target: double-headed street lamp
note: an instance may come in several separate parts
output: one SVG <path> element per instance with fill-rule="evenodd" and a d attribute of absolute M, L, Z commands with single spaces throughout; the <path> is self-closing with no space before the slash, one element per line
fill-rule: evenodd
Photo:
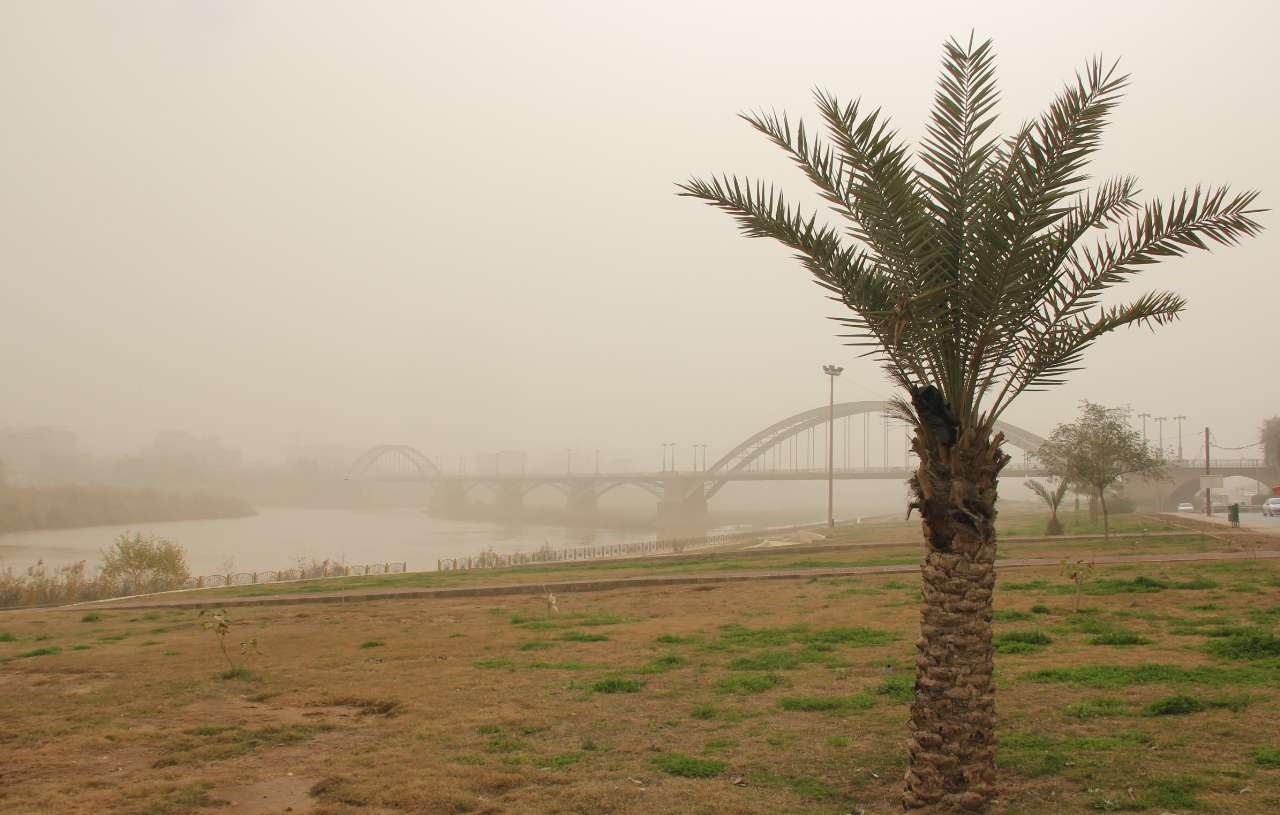
<path fill-rule="evenodd" d="M 832 365 L 823 365 L 823 371 L 829 378 L 830 387 L 829 396 L 828 447 L 828 507 L 827 520 L 829 528 L 834 528 L 833 501 L 833 477 L 834 449 L 833 445 L 834 407 L 834 386 L 835 380 L 843 371 L 843 367 Z"/>
<path fill-rule="evenodd" d="M 1138 416 L 1142 421 L 1142 434 L 1144 447 L 1147 443 L 1147 436 L 1146 419 L 1152 416 L 1150 413 L 1143 412 L 1138 414 Z"/>
<path fill-rule="evenodd" d="M 1173 418 L 1178 424 L 1178 460 L 1180 463 L 1183 459 L 1182 432 L 1182 423 L 1187 417 L 1181 414 L 1173 417 Z"/>
<path fill-rule="evenodd" d="M 1162 461 L 1165 458 L 1166 452 L 1163 445 L 1163 424 L 1168 418 L 1164 416 L 1153 417 L 1153 419 L 1158 425 L 1159 453 L 1159 457 Z"/>

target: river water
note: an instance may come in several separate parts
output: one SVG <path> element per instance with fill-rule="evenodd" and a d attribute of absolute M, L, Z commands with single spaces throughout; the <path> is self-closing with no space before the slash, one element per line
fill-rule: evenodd
<path fill-rule="evenodd" d="M 474 556 L 491 547 L 498 552 L 531 551 L 548 544 L 555 548 L 637 541 L 654 537 L 641 530 L 578 529 L 532 524 L 506 526 L 491 522 L 448 520 L 431 517 L 418 509 L 361 510 L 266 507 L 250 518 L 150 523 L 0 534 L 0 568 L 23 569 L 41 559 L 52 567 L 87 559 L 91 570 L 100 559 L 100 552 L 125 530 L 168 538 L 184 546 L 192 574 L 203 575 L 233 571 L 260 571 L 296 567 L 298 559 L 333 560 L 354 564 L 405 561 L 409 570 L 435 570 L 437 558 Z"/>

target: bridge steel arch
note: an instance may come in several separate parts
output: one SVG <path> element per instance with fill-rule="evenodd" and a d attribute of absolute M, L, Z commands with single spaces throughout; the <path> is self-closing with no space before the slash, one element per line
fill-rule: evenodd
<path fill-rule="evenodd" d="M 408 445 L 378 445 L 362 453 L 352 464 L 349 469 L 349 477 L 358 477 L 364 475 L 376 463 L 386 457 L 398 458 L 412 466 L 423 479 L 444 475 L 439 467 L 418 449 Z"/>
<path fill-rule="evenodd" d="M 833 409 L 826 405 L 788 417 L 767 427 L 745 440 L 723 456 L 705 472 L 705 476 L 709 482 L 705 495 L 708 500 L 728 483 L 727 476 L 742 471 L 773 447 L 812 428 L 825 425 L 829 417 L 840 418 L 871 413 L 883 414 L 890 411 L 892 403 L 885 401 L 855 401 L 835 404 Z M 1033 454 L 1045 441 L 1042 437 L 1003 421 L 997 421 L 994 426 L 1013 445 Z"/>

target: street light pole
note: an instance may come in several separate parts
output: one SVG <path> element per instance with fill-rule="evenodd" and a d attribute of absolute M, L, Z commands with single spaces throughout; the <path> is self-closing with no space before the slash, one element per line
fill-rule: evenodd
<path fill-rule="evenodd" d="M 834 466 L 833 428 L 834 422 L 834 386 L 835 380 L 843 371 L 843 367 L 832 365 L 823 365 L 823 372 L 829 376 L 829 386 L 828 447 L 828 503 L 827 522 L 828 528 L 835 528 L 833 509 L 834 499 L 833 484 L 834 476 L 833 472 Z"/>
<path fill-rule="evenodd" d="M 1146 412 L 1137 414 L 1141 420 L 1142 418 L 1142 432 L 1144 447 L 1147 443 L 1147 434 L 1146 419 L 1152 415 Z"/>
<path fill-rule="evenodd" d="M 1154 417 L 1154 421 L 1158 423 L 1159 432 L 1158 430 L 1160 460 L 1165 458 L 1165 450 L 1163 446 L 1163 422 L 1167 420 L 1167 417 L 1162 416 L 1158 417 Z"/>
<path fill-rule="evenodd" d="M 1183 459 L 1182 432 L 1182 421 L 1188 418 L 1184 415 L 1178 415 L 1172 418 L 1178 423 L 1178 459 L 1180 463 Z"/>

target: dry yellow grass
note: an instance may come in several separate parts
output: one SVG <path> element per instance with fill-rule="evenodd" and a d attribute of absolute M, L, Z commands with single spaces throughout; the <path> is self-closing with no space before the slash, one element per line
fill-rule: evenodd
<path fill-rule="evenodd" d="M 916 614 L 915 578 L 889 575 L 832 580 L 743 583 L 560 595 L 558 616 L 537 596 L 236 609 L 229 643 L 252 676 L 220 679 L 227 667 L 214 637 L 194 611 L 97 611 L 96 621 L 65 610 L 0 615 L 0 693 L 0 809 L 7 813 L 465 813 L 887 813 L 896 811 Z M 1002 574 L 996 633 L 1036 631 L 1049 637 L 1006 637 L 999 656 L 1002 814 L 1122 810 L 1266 813 L 1280 810 L 1280 750 L 1280 659 L 1215 657 L 1204 646 L 1277 631 L 1280 602 L 1280 563 L 1260 561 L 1112 567 L 1097 570 L 1082 615 L 1072 615 L 1064 581 L 1055 570 L 1018 570 Z M 1205 709 L 1183 715 L 1146 715 L 1146 706 L 1180 693 Z M 1131 647 L 1091 644 L 1096 638 L 1151 640 Z M 262 653 L 240 656 L 234 643 L 256 638 Z M 1061 668 L 1077 672 L 1030 677 L 1036 671 Z"/>

